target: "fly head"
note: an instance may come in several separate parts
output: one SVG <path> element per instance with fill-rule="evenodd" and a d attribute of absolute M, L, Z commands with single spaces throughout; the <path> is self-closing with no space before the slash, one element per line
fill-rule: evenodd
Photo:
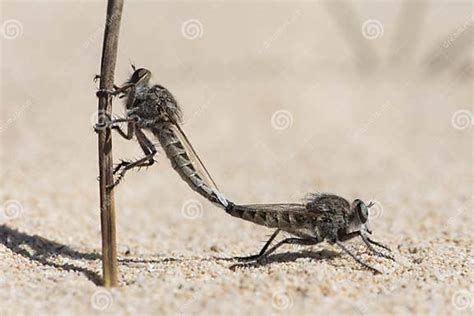
<path fill-rule="evenodd" d="M 368 224 L 369 215 L 368 210 L 373 204 L 366 205 L 362 200 L 357 199 L 352 202 L 351 209 L 350 214 L 351 212 L 351 217 L 349 225 L 352 231 L 358 231 L 362 230 L 371 233 Z"/>
<path fill-rule="evenodd" d="M 148 70 L 144 68 L 135 69 L 128 83 L 136 85 L 148 84 L 149 81 L 151 77 L 151 72 Z"/>

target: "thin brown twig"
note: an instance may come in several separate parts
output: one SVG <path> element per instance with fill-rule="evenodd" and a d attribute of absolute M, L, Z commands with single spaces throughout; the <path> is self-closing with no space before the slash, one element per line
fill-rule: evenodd
<path fill-rule="evenodd" d="M 102 243 L 103 275 L 103 285 L 106 287 L 114 287 L 118 285 L 117 268 L 116 233 L 115 222 L 115 211 L 114 194 L 113 189 L 107 189 L 113 182 L 113 169 L 112 146 L 111 130 L 107 127 L 98 131 L 98 147 L 100 183 L 100 200 Z M 116 63 L 117 55 L 118 38 L 123 5 L 123 0 L 108 0 L 101 65 L 100 84 L 100 90 L 112 90 L 114 85 L 114 72 Z M 112 105 L 112 101 L 110 96 L 106 94 L 100 94 L 98 103 L 99 123 L 108 117 L 111 117 Z"/>

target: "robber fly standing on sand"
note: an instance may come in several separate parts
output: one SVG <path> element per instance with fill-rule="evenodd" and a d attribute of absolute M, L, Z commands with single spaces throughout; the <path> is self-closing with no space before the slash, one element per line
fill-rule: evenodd
<path fill-rule="evenodd" d="M 144 130 L 148 130 L 158 139 L 173 167 L 181 177 L 192 189 L 211 202 L 225 210 L 228 214 L 257 224 L 276 229 L 259 253 L 255 255 L 244 257 L 236 257 L 237 260 L 260 263 L 283 244 L 314 245 L 325 241 L 338 246 L 364 267 L 376 273 L 380 272 L 362 260 L 343 244 L 344 242 L 359 236 L 371 252 L 378 256 L 394 260 L 393 256 L 381 252 L 376 247 L 392 252 L 389 248 L 367 236 L 372 233 L 368 226 L 368 210 L 373 204 L 366 204 L 358 199 L 350 203 L 344 198 L 330 194 L 312 194 L 305 203 L 238 205 L 225 198 L 214 182 L 180 126 L 182 114 L 180 107 L 171 93 L 161 85 L 150 85 L 151 72 L 145 68 L 136 69 L 132 66 L 134 71 L 130 79 L 121 87 L 116 86 L 114 91 L 99 90 L 98 94 L 120 95 L 125 99 L 126 117 L 110 120 L 107 124 L 124 138 L 131 140 L 134 136 L 145 154 L 143 158 L 133 161 L 122 160 L 114 169 L 115 181 L 111 187 L 116 186 L 123 178 L 126 172 L 132 169 L 153 165 L 157 150 L 151 140 L 145 135 Z M 284 239 L 270 248 L 271 243 L 282 230 L 296 237 Z M 127 122 L 126 132 L 119 126 Z"/>

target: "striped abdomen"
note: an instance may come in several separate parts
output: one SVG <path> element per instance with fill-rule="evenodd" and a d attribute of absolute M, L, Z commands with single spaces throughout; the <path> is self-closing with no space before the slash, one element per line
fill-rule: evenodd
<path fill-rule="evenodd" d="M 221 192 L 219 192 L 208 175 L 204 168 L 201 164 L 199 159 L 184 135 L 176 125 L 170 123 L 166 123 L 152 129 L 153 134 L 157 137 L 167 156 L 171 162 L 172 166 L 186 183 L 195 191 L 202 196 L 220 207 L 224 208 L 229 204 Z"/>
<path fill-rule="evenodd" d="M 272 228 L 278 228 L 296 235 L 304 237 L 320 238 L 317 226 L 317 222 L 306 210 L 304 205 L 300 204 L 276 204 L 236 205 L 230 202 L 226 210 L 226 212 L 233 216 L 261 225 Z"/>

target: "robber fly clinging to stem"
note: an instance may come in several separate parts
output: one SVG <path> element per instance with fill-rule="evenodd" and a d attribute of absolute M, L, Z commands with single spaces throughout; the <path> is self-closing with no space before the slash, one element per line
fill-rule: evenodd
<path fill-rule="evenodd" d="M 136 69 L 132 66 L 134 71 L 130 79 L 121 87 L 115 87 L 115 91 L 105 91 L 99 90 L 98 94 L 116 95 L 121 94 L 125 101 L 126 117 L 107 121 L 111 129 L 116 131 L 125 139 L 130 140 L 135 136 L 145 155 L 140 159 L 133 161 L 122 160 L 114 169 L 114 173 L 117 177 L 111 188 L 117 185 L 123 178 L 126 172 L 134 168 L 146 167 L 154 164 L 154 157 L 157 152 L 156 147 L 143 131 L 148 129 L 160 143 L 173 167 L 187 184 L 195 191 L 220 207 L 227 207 L 227 201 L 212 179 L 181 127 L 182 114 L 181 109 L 172 94 L 164 87 L 160 85 L 150 85 L 151 72 L 143 68 Z M 126 132 L 119 126 L 123 123 L 128 123 Z"/>

